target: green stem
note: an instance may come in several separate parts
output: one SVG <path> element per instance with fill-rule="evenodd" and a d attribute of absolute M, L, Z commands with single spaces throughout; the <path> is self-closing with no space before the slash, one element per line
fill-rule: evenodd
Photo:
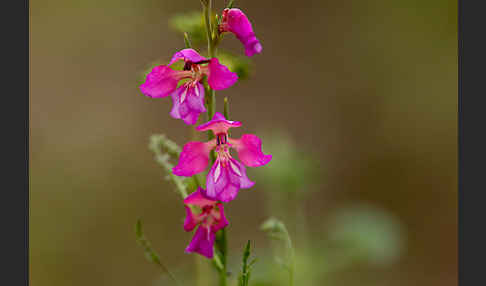
<path fill-rule="evenodd" d="M 215 53 L 212 28 L 211 21 L 211 13 L 212 1 L 208 0 L 206 1 L 202 1 L 203 5 L 203 11 L 207 34 L 208 48 L 208 53 L 210 58 L 214 57 Z M 207 108 L 207 121 L 211 120 L 214 115 L 216 110 L 216 106 L 215 91 L 211 89 L 208 84 L 206 92 L 206 98 L 205 96 Z M 211 140 L 214 138 L 212 131 L 208 131 L 208 139 Z M 213 150 L 211 153 L 211 157 L 213 164 L 216 158 Z"/>
<path fill-rule="evenodd" d="M 219 36 L 215 33 L 211 23 L 212 21 L 211 14 L 212 16 L 212 0 L 201 0 L 203 7 L 203 11 L 206 28 L 208 45 L 208 54 L 210 58 L 216 57 L 216 50 L 217 38 Z M 226 230 L 224 227 L 220 232 L 220 238 L 216 244 L 217 251 L 221 254 L 222 269 L 219 269 L 220 279 L 220 286 L 227 286 L 227 245 Z M 216 106 L 215 91 L 208 86 L 206 94 L 207 115 L 209 121 L 214 115 L 216 111 Z M 211 151 L 211 160 L 214 164 L 216 158 L 214 151 Z M 210 130 L 208 133 L 208 139 L 210 140 L 214 138 L 214 136 Z M 213 34 L 216 34 L 214 38 L 213 37 Z"/>
<path fill-rule="evenodd" d="M 218 240 L 216 246 L 221 256 L 220 257 L 221 263 L 223 267 L 222 268 L 219 272 L 220 276 L 220 286 L 226 286 L 227 284 L 227 245 L 226 228 L 224 228 L 220 231 Z"/>
<path fill-rule="evenodd" d="M 229 104 L 228 99 L 226 96 L 224 99 L 224 109 L 223 114 L 227 120 L 230 120 L 229 115 Z"/>
<path fill-rule="evenodd" d="M 207 34 L 208 48 L 209 57 L 213 57 L 214 56 L 213 51 L 213 39 L 212 34 L 213 32 L 211 22 L 211 12 L 212 2 L 213 1 L 209 0 L 205 6 L 203 2 L 203 11 Z"/>
<path fill-rule="evenodd" d="M 211 11 L 212 1 L 208 0 L 205 5 L 203 0 L 203 11 L 207 34 L 208 48 L 208 53 L 210 58 L 214 57 L 215 53 L 213 37 L 213 32 L 211 22 Z M 208 120 L 211 120 L 215 113 L 216 109 L 215 91 L 208 86 L 206 97 L 207 110 Z M 208 139 L 213 139 L 214 137 L 210 130 L 208 133 Z"/>
<path fill-rule="evenodd" d="M 209 88 L 209 90 L 208 88 L 209 94 L 206 95 L 207 111 L 208 120 L 211 120 L 215 113 L 216 109 L 215 91 Z M 209 132 L 208 135 L 209 139 L 215 138 L 214 137 L 212 133 L 213 132 Z"/>
<path fill-rule="evenodd" d="M 213 37 L 213 28 L 211 24 L 212 1 L 208 0 L 207 5 L 203 5 L 205 25 L 206 25 L 207 36 L 208 46 L 208 54 L 210 58 L 214 58 L 216 54 L 216 50 L 215 43 Z M 209 96 L 207 100 L 208 106 L 208 116 L 210 120 L 215 113 L 216 107 L 215 95 L 215 91 L 209 87 Z"/>
<path fill-rule="evenodd" d="M 200 180 L 198 176 L 198 174 L 196 174 L 192 177 L 194 181 L 194 183 L 197 185 L 195 186 L 202 187 Z"/>

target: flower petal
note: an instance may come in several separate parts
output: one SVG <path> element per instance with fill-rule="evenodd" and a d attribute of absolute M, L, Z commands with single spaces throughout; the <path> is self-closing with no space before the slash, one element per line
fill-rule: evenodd
<path fill-rule="evenodd" d="M 221 172 L 216 179 L 215 171 L 219 163 L 216 161 L 207 176 L 206 181 L 206 188 L 205 195 L 210 198 L 224 202 L 228 202 L 234 199 L 237 195 L 240 187 L 239 180 L 233 176 L 228 171 L 228 166 L 224 167 L 220 167 Z"/>
<path fill-rule="evenodd" d="M 189 205 L 193 205 L 198 206 L 202 208 L 205 206 L 212 205 L 216 205 L 217 201 L 212 200 L 204 196 L 203 193 L 204 190 L 202 188 L 198 187 L 196 191 L 192 193 L 184 199 L 184 204 Z"/>
<path fill-rule="evenodd" d="M 219 90 L 228 88 L 234 84 L 239 79 L 236 73 L 232 72 L 225 66 L 219 63 L 219 60 L 216 58 L 212 58 L 208 66 L 208 83 L 211 88 L 215 90 Z"/>
<path fill-rule="evenodd" d="M 222 23 L 219 30 L 223 32 L 228 31 L 234 33 L 235 35 L 245 47 L 245 54 L 249 57 L 253 56 L 256 53 L 260 53 L 262 50 L 262 46 L 259 41 L 254 34 L 252 26 L 246 15 L 239 9 L 235 8 L 230 9 L 226 8 L 222 14 L 223 18 Z"/>
<path fill-rule="evenodd" d="M 212 229 L 211 230 L 215 233 L 221 229 L 227 226 L 229 223 L 225 216 L 224 212 L 224 208 L 222 203 L 218 203 L 217 206 L 219 209 L 220 218 L 217 222 L 217 223 L 212 225 Z"/>
<path fill-rule="evenodd" d="M 236 198 L 237 195 L 240 188 L 251 188 L 255 183 L 251 181 L 247 178 L 245 167 L 235 160 L 231 159 L 226 162 L 226 164 L 222 164 L 218 158 L 212 167 L 206 178 L 206 191 L 202 191 L 206 196 L 206 197 L 224 202 L 228 202 Z"/>
<path fill-rule="evenodd" d="M 245 189 L 252 188 L 255 183 L 248 178 L 246 172 L 246 167 L 237 161 L 238 160 L 232 159 L 233 161 L 232 163 L 240 168 L 240 173 L 242 174 L 240 178 L 240 188 Z"/>
<path fill-rule="evenodd" d="M 178 81 L 184 77 L 184 72 L 178 72 L 173 70 L 167 66 L 157 66 L 152 69 L 152 71 L 146 76 L 146 80 L 140 87 L 141 92 L 147 96 L 155 98 L 166 97 L 175 90 L 176 90 Z"/>
<path fill-rule="evenodd" d="M 178 119 L 182 119 L 186 124 L 191 125 L 196 123 L 201 113 L 206 111 L 204 104 L 204 88 L 202 84 L 198 82 L 193 88 L 189 83 L 180 86 L 176 91 L 171 94 L 173 101 L 173 107 L 170 113 L 171 117 Z"/>
<path fill-rule="evenodd" d="M 197 224 L 196 218 L 192 211 L 190 207 L 186 206 L 184 206 L 186 210 L 186 217 L 184 223 L 184 230 L 187 231 L 192 231 L 195 227 Z"/>
<path fill-rule="evenodd" d="M 169 63 L 169 65 L 171 65 L 175 62 L 179 60 L 184 60 L 185 62 L 189 62 L 189 61 L 194 63 L 207 60 L 207 59 L 201 56 L 198 52 L 193 49 L 184 49 L 180 51 L 175 53 Z"/>
<path fill-rule="evenodd" d="M 265 165 L 271 161 L 273 155 L 265 155 L 262 151 L 262 143 L 260 139 L 256 136 L 252 134 L 245 134 L 239 139 L 229 139 L 230 144 L 235 148 L 238 153 L 238 157 L 244 165 L 251 167 L 257 167 Z"/>
<path fill-rule="evenodd" d="M 239 127 L 241 126 L 241 122 L 226 120 L 224 116 L 220 113 L 216 112 L 211 120 L 207 122 L 196 127 L 196 130 L 201 131 L 203 131 L 212 130 L 215 135 L 222 133 L 226 133 L 229 128 L 235 127 Z"/>
<path fill-rule="evenodd" d="M 213 248 L 215 239 L 215 233 L 206 228 L 202 226 L 199 226 L 191 241 L 185 250 L 188 254 L 193 252 L 198 253 L 210 259 L 213 258 L 214 252 Z"/>
<path fill-rule="evenodd" d="M 189 177 L 195 174 L 202 172 L 207 166 L 209 161 L 209 157 L 210 151 L 214 146 L 214 140 L 205 143 L 201 142 L 189 142 L 185 144 L 181 153 L 179 160 L 178 165 L 174 166 L 172 171 L 175 175 L 180 176 L 184 176 Z"/>

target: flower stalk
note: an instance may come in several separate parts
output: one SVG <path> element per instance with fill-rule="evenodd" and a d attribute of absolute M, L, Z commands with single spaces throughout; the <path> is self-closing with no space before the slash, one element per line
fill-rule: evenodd
<path fill-rule="evenodd" d="M 249 179 L 246 173 L 246 167 L 259 167 L 271 162 L 272 156 L 263 153 L 261 140 L 255 134 L 244 134 L 239 138 L 229 138 L 229 129 L 242 126 L 241 122 L 229 120 L 229 102 L 227 97 L 224 98 L 224 115 L 217 111 L 215 92 L 232 86 L 238 79 L 238 74 L 229 70 L 217 57 L 217 48 L 224 32 L 233 33 L 245 47 L 245 53 L 248 57 L 261 52 L 262 48 L 247 17 L 240 9 L 234 8 L 231 0 L 220 16 L 212 11 L 212 0 L 201 0 L 207 41 L 207 58 L 200 55 L 192 46 L 188 33 L 183 30 L 185 48 L 175 53 L 168 64 L 155 66 L 146 76 L 145 82 L 139 86 L 141 91 L 145 96 L 153 98 L 172 97 L 173 105 L 169 115 L 176 119 L 181 119 L 186 125 L 195 125 L 199 120 L 201 114 L 206 114 L 208 121 L 197 126 L 194 131 L 207 132 L 208 142 L 197 141 L 197 134 L 191 133 L 192 141 L 188 142 L 181 148 L 162 135 L 152 137 L 150 147 L 155 154 L 156 160 L 170 175 L 166 178 L 173 182 L 184 201 L 186 212 L 186 218 L 183 229 L 188 232 L 195 230 L 193 237 L 186 249 L 186 253 L 197 253 L 211 260 L 219 273 L 219 286 L 228 286 L 227 275 L 228 247 L 226 227 L 229 223 L 224 214 L 224 204 L 235 199 L 240 189 L 249 189 L 256 183 Z M 245 252 L 241 280 L 244 286 L 248 285 L 251 263 L 247 263 L 250 247 L 248 242 Z M 198 178 L 198 174 L 203 173 L 210 162 L 211 166 L 204 183 Z M 173 64 L 181 61 L 185 64 L 182 69 Z M 230 152 L 231 148 L 237 153 L 238 159 L 234 158 Z M 178 164 L 174 166 L 170 160 L 178 157 Z M 188 189 L 192 190 L 194 186 L 198 189 L 189 195 Z M 195 36 L 195 44 L 197 47 L 199 39 Z M 188 180 L 193 180 L 195 184 L 187 184 Z"/>
<path fill-rule="evenodd" d="M 217 267 L 220 277 L 219 282 L 220 286 L 227 286 L 227 265 L 226 261 L 227 255 L 227 241 L 226 228 L 222 228 L 217 235 L 215 247 L 217 251 L 216 259 L 221 263 L 221 267 Z M 202 0 L 203 6 L 203 10 L 206 28 L 208 45 L 208 55 L 210 59 L 216 56 L 216 42 L 213 37 L 214 32 L 211 24 L 212 6 L 212 0 Z M 207 94 L 206 102 L 207 106 L 207 114 L 208 122 L 215 115 L 216 107 L 215 90 L 208 86 L 209 91 Z M 211 163 L 215 163 L 216 157 L 215 152 L 211 151 Z M 209 129 L 208 134 L 208 140 L 214 139 L 214 134 Z"/>
<path fill-rule="evenodd" d="M 216 56 L 216 49 L 213 37 L 213 29 L 211 24 L 212 4 L 212 0 L 208 0 L 206 1 L 202 1 L 203 5 L 203 11 L 206 28 L 208 45 L 208 55 L 210 59 Z M 208 109 L 208 120 L 210 120 L 214 114 L 216 109 L 215 91 L 209 87 L 209 93 L 208 97 L 206 101 L 208 106 L 207 111 Z M 208 138 L 211 139 L 213 138 Z"/>

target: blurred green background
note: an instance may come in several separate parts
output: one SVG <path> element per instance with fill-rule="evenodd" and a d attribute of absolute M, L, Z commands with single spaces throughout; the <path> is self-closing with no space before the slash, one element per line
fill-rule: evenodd
<path fill-rule="evenodd" d="M 249 177 L 257 182 L 254 188 L 244 191 L 226 209 L 231 224 L 228 229 L 232 277 L 237 276 L 242 249 L 248 238 L 254 243 L 253 255 L 259 258 L 249 285 L 286 285 L 285 272 L 273 257 L 283 251 L 259 227 L 271 215 L 286 223 L 296 251 L 296 282 L 300 285 L 457 285 L 457 2 L 448 0 L 248 1 L 236 0 L 235 5 L 247 13 L 263 46 L 263 54 L 253 56 L 249 78 L 217 94 L 218 110 L 222 111 L 223 94 L 229 97 L 232 119 L 242 121 L 243 126 L 231 134 L 255 133 L 262 138 L 264 152 L 273 154 L 273 160 L 268 166 L 249 170 Z M 160 269 L 146 261 L 135 240 L 134 225 L 138 216 L 143 219 L 145 232 L 164 262 L 185 285 L 215 285 L 215 273 L 204 261 L 183 251 L 192 236 L 181 229 L 185 213 L 181 201 L 147 146 L 152 133 L 165 133 L 181 145 L 193 134 L 190 127 L 168 116 L 172 103 L 170 99 L 151 99 L 139 93 L 138 82 L 142 74 L 154 61 L 167 62 L 173 53 L 184 47 L 183 38 L 169 27 L 169 19 L 173 14 L 201 9 L 199 0 L 83 0 L 30 0 L 30 144 L 30 283 L 35 286 L 80 285 L 172 285 Z M 222 45 L 234 53 L 243 55 L 243 48 L 234 36 L 227 35 Z M 224 0 L 214 0 L 216 8 L 224 7 Z"/>

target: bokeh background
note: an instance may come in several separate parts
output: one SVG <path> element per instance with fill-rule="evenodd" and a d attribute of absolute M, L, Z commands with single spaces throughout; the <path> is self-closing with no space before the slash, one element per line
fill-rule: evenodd
<path fill-rule="evenodd" d="M 259 228 L 262 222 L 272 215 L 286 224 L 296 250 L 296 280 L 299 285 L 457 285 L 457 2 L 450 0 L 236 1 L 235 6 L 245 9 L 264 48 L 263 53 L 252 58 L 250 76 L 229 89 L 218 93 L 218 110 L 222 110 L 223 94 L 229 97 L 232 118 L 245 124 L 232 134 L 256 133 L 262 138 L 264 151 L 274 155 L 271 165 L 250 170 L 248 175 L 258 183 L 250 190 L 243 190 L 227 210 L 231 224 L 228 229 L 232 278 L 238 273 L 243 246 L 249 238 L 253 244 L 253 256 L 258 257 L 250 285 L 286 285 L 285 272 L 275 260 L 285 252 Z M 164 262 L 185 285 L 215 285 L 215 271 L 202 260 L 183 251 L 192 236 L 181 229 L 185 213 L 180 198 L 147 147 L 151 133 L 164 133 L 181 145 L 193 133 L 188 126 L 168 116 L 172 103 L 170 99 L 153 99 L 143 96 L 138 89 L 140 75 L 155 61 L 167 61 L 184 43 L 181 35 L 169 28 L 169 19 L 176 13 L 201 10 L 199 0 L 83 0 L 30 0 L 30 283 L 35 286 L 80 285 L 174 285 L 159 268 L 146 260 L 135 239 L 134 225 L 137 218 L 143 218 L 145 233 Z M 233 36 L 226 36 L 223 46 L 235 53 L 243 54 L 243 48 Z M 216 8 L 223 8 L 224 0 L 214 0 Z"/>

